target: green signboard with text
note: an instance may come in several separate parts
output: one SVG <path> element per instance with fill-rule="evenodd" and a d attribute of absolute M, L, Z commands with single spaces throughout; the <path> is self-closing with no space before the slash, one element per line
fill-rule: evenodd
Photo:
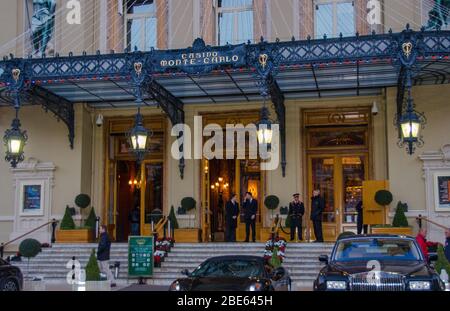
<path fill-rule="evenodd" d="M 128 242 L 128 276 L 132 278 L 147 277 L 152 277 L 153 273 L 153 268 L 154 264 L 153 257 L 153 248 L 154 244 L 153 237 L 140 237 L 130 236 Z"/>

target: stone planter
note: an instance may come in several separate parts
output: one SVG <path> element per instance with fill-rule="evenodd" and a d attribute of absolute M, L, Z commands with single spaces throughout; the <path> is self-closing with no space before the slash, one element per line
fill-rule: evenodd
<path fill-rule="evenodd" d="M 413 236 L 413 231 L 412 227 L 406 227 L 402 228 L 396 227 L 372 227 L 371 229 L 371 233 L 374 234 L 381 234 L 400 235 Z"/>
<path fill-rule="evenodd" d="M 201 229 L 175 229 L 175 234 L 174 238 L 176 243 L 197 243 L 201 241 L 200 230 Z"/>
<path fill-rule="evenodd" d="M 87 243 L 94 242 L 95 237 L 94 235 L 94 231 L 89 229 L 77 229 L 73 230 L 56 230 L 56 242 L 59 243 Z"/>

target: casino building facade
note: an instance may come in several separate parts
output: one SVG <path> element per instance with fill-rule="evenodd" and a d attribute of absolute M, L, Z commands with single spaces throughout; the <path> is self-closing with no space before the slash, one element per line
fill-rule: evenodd
<path fill-rule="evenodd" d="M 74 198 L 81 193 L 88 194 L 101 223 L 107 224 L 116 241 L 126 241 L 130 232 L 129 214 L 133 207 L 140 206 L 141 234 L 151 234 L 151 214 L 160 211 L 167 216 L 173 206 L 183 235 L 179 239 L 198 241 L 223 241 L 224 223 L 223 206 L 233 192 L 242 195 L 250 190 L 260 203 L 257 220 L 258 239 L 265 240 L 276 214 L 280 214 L 290 202 L 292 193 L 299 192 L 308 212 L 312 189 L 320 188 L 325 198 L 324 231 L 326 240 L 333 241 L 342 232 L 356 230 L 356 204 L 360 201 L 384 223 L 391 222 L 398 201 L 408 204 L 407 216 L 413 231 L 417 231 L 416 217 L 420 215 L 450 227 L 450 86 L 450 33 L 430 11 L 440 7 L 432 0 L 411 0 L 411 6 L 402 1 L 334 0 L 164 0 L 32 1 L 0 2 L 0 38 L 2 55 L 8 55 L 0 63 L 1 72 L 0 133 L 9 129 L 17 111 L 22 130 L 28 131 L 23 160 L 14 169 L 12 160 L 0 162 L 0 242 L 6 242 L 54 219 L 60 220 L 67 206 L 74 207 Z M 174 158 L 171 151 L 178 136 L 171 133 L 174 124 L 184 123 L 194 131 L 197 117 L 202 117 L 202 125 L 258 124 L 263 106 L 269 108 L 269 118 L 280 127 L 279 165 L 275 170 L 261 171 L 261 159 L 206 159 Z M 144 127 L 151 130 L 150 149 L 139 162 L 130 150 L 127 135 L 134 125 L 138 106 Z M 389 189 L 394 199 L 390 206 L 382 207 L 372 202 L 373 194 L 379 189 Z M 419 121 L 419 138 L 402 136 L 401 123 L 409 119 L 410 134 L 415 134 L 414 121 Z M 275 194 L 280 200 L 279 207 L 273 212 L 264 207 L 264 198 Z M 36 238 L 48 243 L 51 230 L 48 226 L 33 233 Z M 184 197 L 195 198 L 196 208 L 186 211 L 179 208 Z M 53 2 L 57 7 L 44 7 L 54 19 L 43 17 L 35 7 Z M 430 240 L 443 240 L 441 232 L 430 225 Z M 80 3 L 80 24 L 76 18 L 76 6 L 66 8 L 68 2 Z M 88 211 L 76 209 L 75 221 L 86 218 Z M 311 228 L 306 214 L 303 221 L 308 239 Z M 244 224 L 239 223 L 238 240 L 244 240 Z M 372 15 L 379 23 L 368 23 Z M 209 137 L 196 137 L 205 143 Z"/>

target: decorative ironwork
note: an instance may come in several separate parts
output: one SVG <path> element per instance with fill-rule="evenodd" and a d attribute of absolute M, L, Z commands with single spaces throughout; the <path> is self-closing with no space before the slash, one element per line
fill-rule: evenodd
<path fill-rule="evenodd" d="M 281 160 L 282 176 L 285 177 L 286 175 L 286 168 L 287 164 L 286 153 L 286 110 L 284 102 L 285 102 L 285 97 L 282 92 L 278 84 L 271 74 L 268 79 L 269 92 L 277 117 L 280 129 L 280 134 Z"/>
<path fill-rule="evenodd" d="M 171 121 L 172 125 L 183 124 L 185 121 L 184 106 L 183 102 L 176 97 L 152 78 L 145 86 L 147 93 L 151 95 L 152 97 L 166 114 Z M 181 179 L 184 179 L 185 160 L 182 156 L 179 161 L 179 170 Z M 180 152 L 183 153 L 183 146 L 180 146 Z"/>
<path fill-rule="evenodd" d="M 46 112 L 51 111 L 56 117 L 58 121 L 62 120 L 67 127 L 69 133 L 68 136 L 71 149 L 74 149 L 75 129 L 75 118 L 74 105 L 72 102 L 68 101 L 62 97 L 55 94 L 39 86 L 33 86 L 30 90 L 25 93 L 30 96 L 29 97 L 30 102 L 42 105 L 43 108 Z"/>
<path fill-rule="evenodd" d="M 261 95 L 265 98 L 271 97 L 283 132 L 285 115 L 284 97 L 275 79 L 279 70 L 284 67 L 308 66 L 314 70 L 321 64 L 356 64 L 359 70 L 360 63 L 382 60 L 387 63 L 392 63 L 398 71 L 398 112 L 397 125 L 404 107 L 404 96 L 409 77 L 414 78 L 420 68 L 419 63 L 430 60 L 448 60 L 450 56 L 450 31 L 413 31 L 409 26 L 401 33 L 374 34 L 366 36 L 327 38 L 316 40 L 295 41 L 266 43 L 263 39 L 257 44 L 230 45 L 219 47 L 206 46 L 203 40 L 197 39 L 191 48 L 177 50 L 140 52 L 100 55 L 101 54 L 76 56 L 71 53 L 66 57 L 62 57 L 17 59 L 12 55 L 0 62 L 0 80 L 11 94 L 20 93 L 19 99 L 25 93 L 42 101 L 42 95 L 48 97 L 57 96 L 50 93 L 42 94 L 43 90 L 33 88 L 41 81 L 59 81 L 72 83 L 79 80 L 132 80 L 136 95 L 142 99 L 144 92 L 148 94 L 156 101 L 169 117 L 173 124 L 184 123 L 183 103 L 154 79 L 155 74 L 176 73 L 205 74 L 215 70 L 250 70 L 254 75 Z M 65 102 L 62 110 L 55 104 L 51 104 L 52 111 L 68 124 L 71 140 L 73 146 L 73 105 Z M 52 102 L 61 105 L 63 98 L 54 97 Z M 180 174 L 184 170 L 184 158 L 180 162 Z M 320 95 L 319 85 L 316 80 L 317 87 Z"/>

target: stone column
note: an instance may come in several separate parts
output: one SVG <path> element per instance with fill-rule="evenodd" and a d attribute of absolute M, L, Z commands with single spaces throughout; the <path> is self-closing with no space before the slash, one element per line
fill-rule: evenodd
<path fill-rule="evenodd" d="M 355 4 L 356 25 L 356 31 L 361 35 L 365 35 L 369 34 L 370 30 L 370 27 L 367 21 L 368 8 L 367 10 L 367 8 L 368 0 L 356 0 L 354 6 Z"/>
<path fill-rule="evenodd" d="M 213 1 L 209 0 L 202 0 L 200 6 L 200 32 L 201 36 L 207 45 L 215 45 L 216 41 L 216 36 L 215 38 L 216 30 L 216 18 L 213 6 Z"/>
<path fill-rule="evenodd" d="M 256 42 L 259 42 L 261 37 L 267 38 L 267 17 L 267 12 L 266 1 L 264 0 L 253 0 L 253 7 L 254 13 L 253 15 L 254 38 Z"/>
<path fill-rule="evenodd" d="M 157 25 L 157 48 L 162 50 L 167 49 L 168 45 L 168 20 L 169 22 L 168 15 L 168 0 L 156 0 Z"/>
<path fill-rule="evenodd" d="M 125 29 L 124 20 L 124 16 L 119 14 L 119 9 L 118 2 L 120 1 L 114 0 L 108 0 L 108 8 L 111 8 L 111 13 L 108 17 L 107 23 L 108 27 L 107 36 L 107 46 L 108 50 L 114 50 L 118 52 L 122 52 L 125 48 L 124 43 L 124 35 Z"/>
<path fill-rule="evenodd" d="M 298 0 L 300 1 L 300 5 L 299 6 L 300 10 L 299 14 L 300 16 L 299 20 L 300 24 L 299 30 L 300 28 L 300 39 L 304 40 L 305 39 L 309 36 L 314 37 L 314 17 L 315 11 L 313 1 L 309 0 Z"/>

